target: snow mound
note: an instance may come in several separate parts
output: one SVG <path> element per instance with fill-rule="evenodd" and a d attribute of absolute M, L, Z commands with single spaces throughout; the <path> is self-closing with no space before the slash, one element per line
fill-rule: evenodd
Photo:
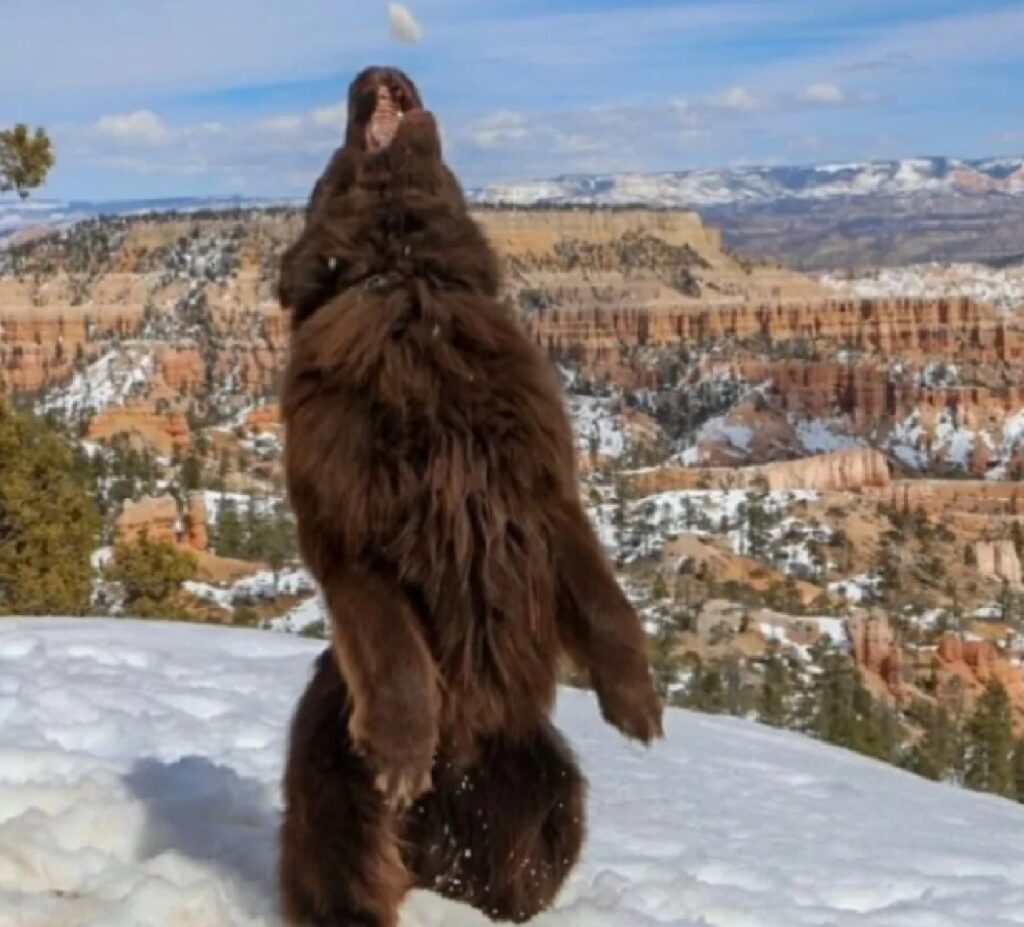
<path fill-rule="evenodd" d="M 0 925 L 6 927 L 267 927 L 278 924 L 273 875 L 280 772 L 288 717 L 321 645 L 265 632 L 126 621 L 0 620 Z M 539 927 L 998 927 L 1022 923 L 1024 872 L 1015 852 L 1024 834 L 1024 810 L 1008 802 L 928 783 L 896 770 L 800 737 L 741 721 L 670 712 L 666 741 L 650 752 L 628 745 L 604 725 L 588 694 L 563 692 L 558 713 L 592 782 L 590 837 L 583 860 L 554 910 L 537 919 Z M 417 893 L 404 910 L 401 927 L 482 927 L 489 922 L 472 910 Z"/>

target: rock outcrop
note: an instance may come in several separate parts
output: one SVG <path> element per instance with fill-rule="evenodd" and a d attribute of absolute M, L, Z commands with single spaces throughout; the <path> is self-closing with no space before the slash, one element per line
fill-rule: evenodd
<path fill-rule="evenodd" d="M 89 440 L 100 442 L 108 441 L 119 435 L 125 435 L 132 439 L 136 439 L 160 454 L 166 456 L 187 451 L 192 442 L 187 419 L 183 413 L 171 411 L 159 413 L 148 403 L 137 403 L 123 406 L 112 406 L 94 416 L 90 421 L 87 434 Z"/>
<path fill-rule="evenodd" d="M 1009 362 L 1024 358 L 1024 338 L 993 308 L 965 298 L 926 300 L 835 300 L 717 304 L 709 300 L 677 300 L 667 306 L 663 297 L 651 301 L 649 293 L 642 306 L 620 298 L 610 305 L 587 305 L 575 308 L 570 303 L 530 315 L 526 322 L 536 341 L 557 359 L 578 360 L 590 366 L 619 365 L 638 347 L 674 347 L 730 339 L 753 342 L 824 341 L 854 351 L 911 358 L 935 357 L 982 362 Z"/>
<path fill-rule="evenodd" d="M 209 545 L 208 524 L 208 513 L 205 501 L 205 495 L 201 492 L 193 492 L 188 495 L 184 521 L 184 542 L 193 549 L 199 551 L 206 551 Z"/>
<path fill-rule="evenodd" d="M 121 513 L 115 521 L 115 542 L 119 544 L 130 544 L 135 543 L 144 536 L 150 541 L 176 543 L 179 536 L 179 516 L 177 504 L 173 496 L 165 495 L 157 497 L 145 497 L 136 503 L 127 499 Z"/>
<path fill-rule="evenodd" d="M 174 496 L 144 497 L 137 502 L 127 501 L 115 521 L 115 544 L 136 544 L 143 536 L 152 541 L 180 544 L 196 551 L 206 551 L 208 546 L 207 511 L 203 492 L 194 492 L 189 494 L 184 512 L 180 512 Z"/>
<path fill-rule="evenodd" d="M 902 418 L 915 411 L 920 413 L 923 427 L 929 428 L 940 413 L 950 413 L 964 427 L 976 430 L 998 426 L 1007 416 L 1024 409 L 1024 387 L 1006 387 L 1002 386 L 928 387 L 892 379 L 887 363 L 869 363 L 852 364 L 744 359 L 734 363 L 709 365 L 709 374 L 720 372 L 756 384 L 770 384 L 777 404 L 783 411 L 805 418 L 825 418 L 838 413 L 850 417 L 855 425 L 874 426 L 882 416 Z"/>
<path fill-rule="evenodd" d="M 902 654 L 896 635 L 884 614 L 857 614 L 848 619 L 847 626 L 855 662 L 867 674 L 881 680 L 891 696 L 900 700 L 904 694 L 901 672 Z"/>
<path fill-rule="evenodd" d="M 1015 547 L 1012 541 L 1008 540 L 998 541 L 979 541 L 975 543 L 974 548 L 978 572 L 983 576 L 1007 581 L 1014 584 L 1020 584 L 1022 580 L 1022 573 L 1021 564 Z"/>
<path fill-rule="evenodd" d="M 939 692 L 954 678 L 967 687 L 969 693 L 975 695 L 991 681 L 997 681 L 1005 688 L 1013 704 L 1019 709 L 1024 709 L 1024 675 L 1019 668 L 1004 657 L 992 642 L 981 640 L 966 641 L 953 634 L 946 634 L 940 641 L 935 655 L 933 670 Z M 1019 728 L 1023 723 L 1019 715 L 1015 715 L 1015 727 Z"/>
<path fill-rule="evenodd" d="M 753 488 L 762 486 L 774 491 L 796 490 L 800 489 L 824 492 L 859 492 L 869 488 L 878 491 L 891 489 L 892 482 L 886 457 L 874 449 L 860 448 L 796 460 L 772 463 L 761 466 L 737 468 L 701 468 L 661 467 L 629 472 L 626 477 L 637 494 L 645 495 L 674 490 L 709 488 Z"/>
<path fill-rule="evenodd" d="M 98 293 L 102 300 L 80 305 L 72 304 L 71 284 L 66 277 L 58 276 L 45 283 L 0 277 L 0 392 L 16 390 L 34 391 L 67 380 L 77 365 L 95 359 L 101 351 L 103 344 L 113 338 L 127 338 L 137 334 L 142 322 L 142 303 L 106 301 L 121 287 L 130 286 L 121 275 L 111 274 L 111 279 Z"/>
<path fill-rule="evenodd" d="M 196 393 L 204 387 L 206 381 L 204 360 L 199 350 L 195 348 L 168 347 L 159 351 L 156 356 L 157 367 L 165 384 L 176 392 L 184 394 Z"/>
<path fill-rule="evenodd" d="M 899 480 L 876 494 L 903 511 L 914 511 L 921 509 L 934 516 L 946 510 L 984 515 L 1024 515 L 1024 483 L 1015 481 L 948 480 Z"/>
<path fill-rule="evenodd" d="M 245 423 L 247 429 L 254 432 L 276 432 L 281 428 L 280 408 L 277 403 L 269 403 L 253 409 L 247 416 Z"/>
<path fill-rule="evenodd" d="M 498 252 L 507 257 L 553 254 L 562 241 L 610 242 L 635 232 L 656 237 L 672 245 L 692 247 L 700 253 L 720 254 L 722 250 L 721 232 L 705 225 L 697 212 L 669 211 L 660 212 L 641 209 L 607 210 L 547 210 L 483 209 L 473 213 Z"/>

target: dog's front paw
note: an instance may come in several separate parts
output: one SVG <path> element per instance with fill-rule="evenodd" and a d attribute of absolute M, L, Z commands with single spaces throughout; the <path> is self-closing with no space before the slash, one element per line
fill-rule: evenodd
<path fill-rule="evenodd" d="M 425 758 L 407 757 L 396 760 L 369 759 L 371 763 L 377 771 L 374 780 L 375 787 L 391 810 L 400 812 L 412 805 L 415 800 L 432 788 L 432 775 L 433 757 Z"/>
<path fill-rule="evenodd" d="M 649 677 L 600 683 L 595 686 L 603 717 L 627 737 L 648 744 L 663 736 L 663 705 Z"/>
<path fill-rule="evenodd" d="M 350 724 L 350 735 L 356 751 L 365 759 L 372 773 L 375 786 L 391 810 L 401 811 L 430 789 L 432 784 L 432 772 L 437 741 L 435 732 L 424 725 L 399 724 L 396 718 L 382 724 L 368 723 L 354 714 Z"/>

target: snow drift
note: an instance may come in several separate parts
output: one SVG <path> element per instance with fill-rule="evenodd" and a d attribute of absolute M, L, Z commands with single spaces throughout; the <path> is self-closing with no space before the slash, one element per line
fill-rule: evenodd
<path fill-rule="evenodd" d="M 320 645 L 285 635 L 181 625 L 117 621 L 0 619 L 0 927 L 252 927 L 278 924 L 273 875 L 280 770 L 288 718 Z M 1024 924 L 1024 869 L 1019 854 L 1024 831 L 1024 808 L 999 800 L 937 785 L 794 735 L 734 720 L 670 712 L 665 743 L 648 752 L 628 745 L 602 723 L 588 694 L 567 691 L 560 696 L 559 721 L 571 737 L 592 784 L 590 837 L 584 859 L 554 910 L 535 921 L 541 927 L 997 927 Z M 418 893 L 406 905 L 402 927 L 476 927 L 489 923 L 476 912 Z"/>

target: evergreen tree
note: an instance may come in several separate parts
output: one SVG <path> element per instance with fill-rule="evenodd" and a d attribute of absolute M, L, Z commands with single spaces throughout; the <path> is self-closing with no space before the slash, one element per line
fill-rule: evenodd
<path fill-rule="evenodd" d="M 790 675 L 785 661 L 776 649 L 771 651 L 764 665 L 764 673 L 758 706 L 758 718 L 763 723 L 777 727 L 786 727 L 789 720 L 788 702 L 791 692 Z"/>
<path fill-rule="evenodd" d="M 193 451 L 185 459 L 182 464 L 181 471 L 181 479 L 183 487 L 186 492 L 198 490 L 202 487 L 202 480 L 203 472 L 202 463 L 199 457 Z"/>
<path fill-rule="evenodd" d="M 810 730 L 822 740 L 861 753 L 891 762 L 896 756 L 900 739 L 899 723 L 895 715 L 887 706 L 876 702 L 861 680 L 858 668 L 848 656 L 826 647 L 819 649 L 821 670 L 816 679 L 811 696 L 806 702 Z"/>
<path fill-rule="evenodd" d="M 694 667 L 680 701 L 682 706 L 701 712 L 717 714 L 727 712 L 727 700 L 726 687 L 721 673 L 715 667 L 699 664 Z"/>
<path fill-rule="evenodd" d="M 743 510 L 746 544 L 744 553 L 756 559 L 766 560 L 770 552 L 771 538 L 769 531 L 773 520 L 767 510 L 768 494 L 767 483 L 747 495 Z"/>
<path fill-rule="evenodd" d="M 681 668 L 679 658 L 675 651 L 677 643 L 676 636 L 672 629 L 664 625 L 660 625 L 651 642 L 651 667 L 655 686 L 662 698 L 675 704 L 677 700 L 673 698 Z"/>
<path fill-rule="evenodd" d="M 172 598 L 181 588 L 184 582 L 193 579 L 197 571 L 197 562 L 193 554 L 165 541 L 152 541 L 144 536 L 135 543 L 118 545 L 105 573 L 108 579 L 121 584 L 125 597 L 125 608 L 128 613 L 140 617 L 176 617 Z"/>
<path fill-rule="evenodd" d="M 45 180 L 55 160 L 50 139 L 43 129 L 37 129 L 33 134 L 27 125 L 19 124 L 10 129 L 0 131 L 0 194 L 13 191 L 23 198 L 27 197 L 30 190 L 40 186 Z"/>
<path fill-rule="evenodd" d="M 214 550 L 218 555 L 228 557 L 241 557 L 245 555 L 245 534 L 242 522 L 235 505 L 234 501 L 225 497 L 221 497 L 215 528 Z"/>
<path fill-rule="evenodd" d="M 940 706 L 935 708 L 926 708 L 922 720 L 924 732 L 921 738 L 910 751 L 906 761 L 907 768 L 919 775 L 937 781 L 948 780 L 954 776 L 959 766 L 960 737 L 956 726 L 946 709 Z"/>
<path fill-rule="evenodd" d="M 618 548 L 621 553 L 625 554 L 625 546 L 629 538 L 628 528 L 629 524 L 629 510 L 630 502 L 633 496 L 631 485 L 623 477 L 616 477 L 615 507 L 612 518 Z"/>
<path fill-rule="evenodd" d="M 64 437 L 38 419 L 13 412 L 7 403 L 0 401 L 0 614 L 57 614 L 78 615 L 88 613 L 92 590 L 91 554 L 97 540 L 99 520 L 92 492 Z"/>
<path fill-rule="evenodd" d="M 1014 793 L 1014 785 L 1011 760 L 1014 749 L 1012 730 L 1010 702 L 1005 689 L 998 681 L 993 680 L 989 684 L 976 706 L 967 728 L 964 784 L 973 789 L 1009 797 Z"/>
<path fill-rule="evenodd" d="M 258 501 L 255 496 L 249 496 L 245 512 L 244 521 L 242 525 L 242 537 L 241 548 L 246 558 L 257 559 L 263 553 L 267 521 L 261 514 L 258 507 Z"/>
<path fill-rule="evenodd" d="M 1013 790 L 1013 797 L 1019 802 L 1024 803 L 1024 738 L 1017 741 L 1013 752 L 1011 764 L 1012 768 Z"/>

